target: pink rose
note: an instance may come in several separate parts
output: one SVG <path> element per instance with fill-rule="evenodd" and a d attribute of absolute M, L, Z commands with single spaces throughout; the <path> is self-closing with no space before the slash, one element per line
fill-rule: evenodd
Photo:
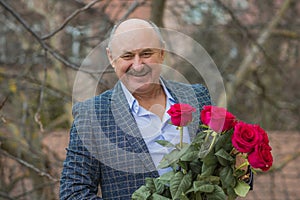
<path fill-rule="evenodd" d="M 232 143 L 235 148 L 240 152 L 244 153 L 248 153 L 254 150 L 256 143 L 257 145 L 260 141 L 260 137 L 259 134 L 256 130 L 255 126 L 251 124 L 247 124 L 243 122 L 236 123 L 232 137 Z"/>
<path fill-rule="evenodd" d="M 203 124 L 208 126 L 213 130 L 217 132 L 220 132 L 227 131 L 233 128 L 235 125 L 237 121 L 235 116 L 226 110 L 225 108 L 208 105 L 209 106 L 204 106 L 202 111 L 201 112 L 201 120 Z"/>
<path fill-rule="evenodd" d="M 171 117 L 171 121 L 173 125 L 178 126 L 185 126 L 191 122 L 192 120 L 192 113 L 197 111 L 196 110 L 196 109 L 188 104 L 182 104 L 178 103 L 173 105 L 172 105 L 168 111 L 167 112 Z"/>
<path fill-rule="evenodd" d="M 260 143 L 255 146 L 255 150 L 248 155 L 248 161 L 250 165 L 254 168 L 259 168 L 263 170 L 264 171 L 266 171 L 272 166 L 273 162 L 273 158 L 271 152 L 272 148 L 266 143 Z"/>

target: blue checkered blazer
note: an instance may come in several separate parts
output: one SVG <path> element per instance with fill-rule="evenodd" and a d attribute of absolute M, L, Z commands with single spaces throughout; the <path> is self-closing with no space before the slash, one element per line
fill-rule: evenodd
<path fill-rule="evenodd" d="M 148 150 L 135 121 L 131 114 L 129 106 L 119 82 L 114 88 L 84 102 L 76 103 L 73 108 L 74 121 L 70 131 L 70 141 L 63 167 L 60 184 L 60 199 L 80 199 L 110 199 L 117 200 L 131 199 L 131 194 L 142 185 L 143 185 L 146 177 L 158 177 L 158 173 L 152 160 Z M 199 127 L 199 114 L 202 106 L 211 104 L 211 100 L 207 89 L 203 86 L 199 84 L 191 85 L 163 80 L 170 93 L 177 102 L 190 104 L 197 109 L 193 121 L 188 127 L 191 140 L 194 137 Z M 97 194 L 100 188 L 101 192 L 101 198 Z"/>

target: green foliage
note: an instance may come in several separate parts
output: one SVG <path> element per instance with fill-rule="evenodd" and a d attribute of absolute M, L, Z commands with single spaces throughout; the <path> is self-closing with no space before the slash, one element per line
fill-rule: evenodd
<path fill-rule="evenodd" d="M 166 200 L 166 199 L 191 200 L 221 200 L 228 199 L 233 200 L 237 198 L 238 196 L 243 197 L 248 193 L 250 186 L 244 182 L 239 180 L 239 177 L 245 174 L 246 172 L 235 169 L 235 155 L 232 151 L 231 139 L 232 131 L 220 134 L 217 134 L 212 131 L 201 131 L 196 137 L 191 144 L 185 144 L 181 149 L 177 146 L 172 145 L 168 142 L 162 141 L 158 141 L 158 143 L 164 146 L 172 146 L 176 148 L 163 158 L 159 165 L 160 168 L 164 168 L 171 167 L 173 170 L 157 178 L 146 178 L 146 184 L 138 189 L 132 196 L 133 199 Z"/>

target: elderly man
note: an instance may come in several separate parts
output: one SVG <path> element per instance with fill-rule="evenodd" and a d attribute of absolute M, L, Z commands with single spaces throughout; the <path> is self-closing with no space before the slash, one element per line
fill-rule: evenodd
<path fill-rule="evenodd" d="M 112 30 L 107 51 L 108 57 L 119 79 L 114 88 L 86 101 L 75 104 L 73 108 L 74 121 L 70 133 L 70 141 L 61 177 L 60 199 L 130 199 L 133 192 L 145 183 L 145 177 L 157 177 L 169 170 L 156 168 L 164 155 L 173 149 L 161 146 L 154 141 L 165 139 L 174 144 L 179 143 L 179 135 L 176 127 L 170 124 L 170 117 L 166 112 L 173 103 L 188 103 L 197 109 L 192 123 L 184 129 L 184 136 L 183 141 L 189 143 L 195 135 L 199 126 L 199 114 L 202 107 L 211 103 L 210 97 L 206 88 L 200 84 L 190 85 L 164 80 L 161 76 L 161 66 L 165 58 L 164 42 L 158 28 L 153 23 L 139 19 L 129 19 L 115 26 Z"/>

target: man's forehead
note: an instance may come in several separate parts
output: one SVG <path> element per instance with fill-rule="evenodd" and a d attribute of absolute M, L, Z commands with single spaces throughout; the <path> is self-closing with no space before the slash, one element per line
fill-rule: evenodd
<path fill-rule="evenodd" d="M 111 41 L 111 50 L 119 55 L 125 52 L 137 50 L 137 49 L 154 48 L 158 49 L 161 48 L 161 42 L 159 37 L 155 30 L 151 27 L 146 27 L 148 28 L 138 28 L 130 30 L 125 31 L 121 30 L 122 31 L 116 31 Z"/>

